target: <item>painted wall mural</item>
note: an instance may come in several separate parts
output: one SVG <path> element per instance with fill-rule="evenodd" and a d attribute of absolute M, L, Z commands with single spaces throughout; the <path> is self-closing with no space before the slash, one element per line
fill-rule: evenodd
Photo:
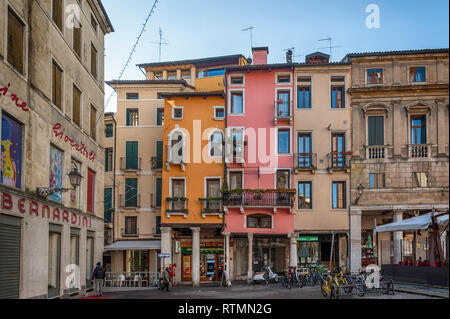
<path fill-rule="evenodd" d="M 49 181 L 50 183 L 49 188 L 62 188 L 63 182 L 63 152 L 56 148 L 50 145 L 50 170 Z M 56 193 L 48 198 L 54 201 L 62 202 L 62 193 Z"/>
<path fill-rule="evenodd" d="M 22 125 L 6 114 L 2 114 L 1 150 L 1 183 L 10 187 L 21 188 L 22 184 Z"/>

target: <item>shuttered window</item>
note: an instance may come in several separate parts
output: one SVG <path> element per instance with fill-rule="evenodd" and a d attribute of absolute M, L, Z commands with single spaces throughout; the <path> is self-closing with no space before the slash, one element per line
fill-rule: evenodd
<path fill-rule="evenodd" d="M 97 50 L 91 42 L 91 74 L 95 77 L 93 78 L 97 79 Z"/>
<path fill-rule="evenodd" d="M 156 207 L 161 207 L 162 201 L 162 180 L 161 178 L 157 178 L 156 181 Z"/>
<path fill-rule="evenodd" d="M 105 172 L 111 172 L 113 169 L 113 148 L 105 148 Z"/>
<path fill-rule="evenodd" d="M 74 84 L 73 89 L 73 111 L 72 118 L 74 123 L 80 127 L 81 127 L 81 92 Z"/>
<path fill-rule="evenodd" d="M 125 207 L 137 207 L 138 205 L 138 191 L 137 193 L 138 185 L 138 180 L 135 178 L 129 178 L 131 179 L 126 179 L 125 184 Z"/>
<path fill-rule="evenodd" d="M 129 169 L 138 169 L 138 151 L 139 153 L 138 146 L 138 142 L 126 142 L 126 168 Z"/>
<path fill-rule="evenodd" d="M 87 212 L 92 213 L 94 213 L 95 205 L 95 179 L 96 173 L 88 168 L 88 177 L 87 202 Z"/>
<path fill-rule="evenodd" d="M 16 14 L 10 9 L 8 11 L 8 31 L 7 48 L 8 52 L 7 57 L 8 62 L 21 74 L 24 75 L 24 25 Z"/>
<path fill-rule="evenodd" d="M 139 126 L 139 110 L 137 109 L 127 109 L 126 112 L 126 126 Z"/>
<path fill-rule="evenodd" d="M 55 61 L 53 61 L 52 72 L 52 101 L 55 106 L 57 106 L 61 111 L 62 109 L 62 85 L 63 71 Z"/>
<path fill-rule="evenodd" d="M 52 3 L 52 19 L 57 26 L 62 32 L 63 30 L 63 1 L 61 0 L 53 0 Z"/>
<path fill-rule="evenodd" d="M 21 219 L 0 214 L 0 299 L 19 299 L 20 272 L 20 258 L 21 236 Z"/>
<path fill-rule="evenodd" d="M 81 33 L 82 35 L 82 27 L 83 26 L 79 25 L 79 28 L 74 27 L 73 30 L 73 48 L 76 54 L 81 58 L 82 57 L 81 53 L 82 39 Z"/>
<path fill-rule="evenodd" d="M 384 117 L 380 116 L 376 116 L 378 117 L 369 117 L 368 120 L 369 142 L 369 146 L 384 145 Z"/>
<path fill-rule="evenodd" d="M 104 219 L 105 223 L 111 223 L 112 221 L 112 188 L 105 188 L 104 191 Z"/>
<path fill-rule="evenodd" d="M 90 121 L 90 134 L 93 139 L 96 140 L 96 130 L 97 118 L 96 116 L 97 112 L 96 108 L 92 105 L 91 104 Z"/>

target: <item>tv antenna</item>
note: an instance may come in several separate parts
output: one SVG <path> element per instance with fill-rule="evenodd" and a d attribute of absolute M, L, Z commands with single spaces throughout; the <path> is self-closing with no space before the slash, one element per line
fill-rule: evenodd
<path fill-rule="evenodd" d="M 292 54 L 292 62 L 295 62 L 295 58 L 297 57 L 301 57 L 305 55 L 295 55 L 295 47 L 291 47 L 289 48 L 284 50 L 284 52 L 289 52 L 289 50 Z"/>
<path fill-rule="evenodd" d="M 319 48 L 319 50 L 324 49 L 329 49 L 330 53 L 330 62 L 332 58 L 333 49 L 338 48 L 342 48 L 342 46 L 333 46 L 332 43 L 332 38 L 328 36 L 328 38 L 317 40 L 321 42 L 322 41 L 328 41 L 330 46 L 326 47 Z"/>
<path fill-rule="evenodd" d="M 158 44 L 159 46 L 159 62 L 161 62 L 162 52 L 162 46 L 164 45 L 168 45 L 168 42 L 166 42 L 167 40 L 163 38 L 163 32 L 161 26 L 159 29 L 159 42 L 149 42 L 152 44 Z"/>
<path fill-rule="evenodd" d="M 243 32 L 250 31 L 251 45 L 251 51 L 253 48 L 253 33 L 254 27 L 252 26 L 247 28 L 246 28 L 241 31 Z"/>

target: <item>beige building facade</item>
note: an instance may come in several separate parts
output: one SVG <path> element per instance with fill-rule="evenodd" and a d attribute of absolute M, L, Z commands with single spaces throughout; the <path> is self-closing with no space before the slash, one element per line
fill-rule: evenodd
<path fill-rule="evenodd" d="M 2 143 L 2 153 L 0 189 L 2 201 L 0 212 L 0 298 L 55 298 L 81 294 L 85 295 L 91 288 L 90 278 L 96 262 L 102 261 L 104 231 L 103 226 L 103 194 L 104 172 L 103 143 L 103 113 L 104 89 L 103 78 L 104 36 L 114 30 L 100 1 L 2 1 L 0 5 L 0 100 Z M 72 190 L 68 174 L 76 168 L 83 176 L 80 187 Z M 39 196 L 37 188 L 67 188 L 68 192 L 62 192 L 47 196 Z"/>

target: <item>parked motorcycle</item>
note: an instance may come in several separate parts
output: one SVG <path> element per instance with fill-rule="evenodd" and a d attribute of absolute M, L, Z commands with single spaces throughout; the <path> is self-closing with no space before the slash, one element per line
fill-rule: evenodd
<path fill-rule="evenodd" d="M 264 284 L 274 283 L 278 283 L 279 281 L 279 276 L 272 271 L 270 266 L 266 266 L 268 267 L 264 267 L 264 273 L 259 273 L 254 275 L 253 279 L 253 283 L 255 284 L 266 283 Z"/>

